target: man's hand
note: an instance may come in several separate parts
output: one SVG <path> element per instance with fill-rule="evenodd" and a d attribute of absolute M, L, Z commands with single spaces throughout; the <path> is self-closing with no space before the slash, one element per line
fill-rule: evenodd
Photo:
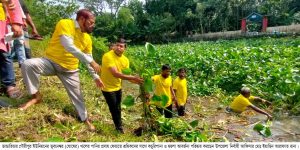
<path fill-rule="evenodd" d="M 144 79 L 139 77 L 140 76 L 134 76 L 134 79 L 130 80 L 134 83 L 137 84 L 142 84 L 144 81 Z"/>
<path fill-rule="evenodd" d="M 177 100 L 173 102 L 175 103 L 174 104 L 176 108 L 178 108 L 178 104 Z"/>
<path fill-rule="evenodd" d="M 173 97 L 172 100 L 174 103 L 177 103 L 177 98 L 175 97 Z"/>
<path fill-rule="evenodd" d="M 90 64 L 92 68 L 93 68 L 96 73 L 99 73 L 101 68 L 99 65 L 100 64 L 98 64 L 93 60 Z"/>
<path fill-rule="evenodd" d="M 150 93 L 145 93 L 145 97 L 146 99 L 150 99 Z"/>
<path fill-rule="evenodd" d="M 102 87 L 103 89 L 104 85 L 101 79 L 99 78 L 98 78 L 94 80 L 96 84 L 97 87 L 101 89 Z"/>
<path fill-rule="evenodd" d="M 272 103 L 264 99 L 262 99 L 262 102 L 267 104 L 271 105 Z"/>
<path fill-rule="evenodd" d="M 7 5 L 8 9 L 12 10 L 16 8 L 14 7 L 16 7 L 14 3 L 11 3 Z"/>
<path fill-rule="evenodd" d="M 32 30 L 31 34 L 34 35 L 39 35 L 38 31 L 36 30 L 38 29 L 32 29 Z"/>
<path fill-rule="evenodd" d="M 8 9 L 13 10 L 15 7 L 15 3 L 14 5 L 13 1 L 9 0 L 2 0 L 2 2 L 6 5 Z"/>
<path fill-rule="evenodd" d="M 14 32 L 13 37 L 15 38 L 20 37 L 22 34 L 22 26 L 19 24 L 12 24 L 11 28 L 12 27 L 13 34 Z"/>

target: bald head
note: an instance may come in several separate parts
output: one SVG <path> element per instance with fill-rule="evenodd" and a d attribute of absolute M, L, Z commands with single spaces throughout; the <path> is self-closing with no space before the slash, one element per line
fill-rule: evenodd
<path fill-rule="evenodd" d="M 94 15 L 90 10 L 86 9 L 82 9 L 77 12 L 76 20 L 78 21 L 80 17 L 84 17 L 82 18 L 86 19 L 94 18 Z"/>
<path fill-rule="evenodd" d="M 246 97 L 249 97 L 250 95 L 250 91 L 251 93 L 250 88 L 246 87 L 243 87 L 240 92 L 240 94 L 241 94 Z"/>
<path fill-rule="evenodd" d="M 95 17 L 91 11 L 87 9 L 82 9 L 78 11 L 77 14 L 76 20 L 78 23 L 82 32 L 88 33 L 92 33 L 93 30 L 95 25 Z"/>

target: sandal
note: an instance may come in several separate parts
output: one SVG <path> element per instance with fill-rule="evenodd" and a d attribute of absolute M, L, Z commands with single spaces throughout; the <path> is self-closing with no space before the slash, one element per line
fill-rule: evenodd
<path fill-rule="evenodd" d="M 18 99 L 22 97 L 23 95 L 23 94 L 17 87 L 13 87 L 8 89 L 7 90 L 7 94 L 9 98 Z"/>
<path fill-rule="evenodd" d="M 41 35 L 37 34 L 30 36 L 29 39 L 36 40 L 43 40 L 43 37 Z"/>

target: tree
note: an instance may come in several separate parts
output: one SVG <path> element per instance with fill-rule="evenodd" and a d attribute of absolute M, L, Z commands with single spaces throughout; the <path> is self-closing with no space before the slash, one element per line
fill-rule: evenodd
<path fill-rule="evenodd" d="M 185 36 L 186 32 L 195 31 L 201 33 L 225 31 L 240 30 L 240 22 L 242 18 L 246 17 L 253 12 L 257 12 L 263 15 L 267 15 L 269 19 L 269 26 L 288 25 L 292 23 L 299 23 L 300 5 L 300 0 L 211 0 L 145 0 L 144 2 L 139 0 L 77 0 L 85 5 L 85 7 L 93 11 L 97 17 L 97 21 L 95 29 L 95 35 L 109 37 L 109 39 L 113 39 L 117 36 L 123 35 L 132 40 L 138 42 L 146 40 L 163 40 L 168 41 L 168 35 L 175 33 L 177 38 L 181 36 Z M 42 27 L 42 33 L 47 34 L 50 30 L 54 28 L 55 22 L 61 18 L 70 17 L 78 7 L 74 4 L 74 0 L 56 2 L 43 0 L 28 0 L 31 11 L 34 12 L 33 17 L 38 22 L 38 26 Z"/>
<path fill-rule="evenodd" d="M 40 0 L 27 0 L 29 1 L 25 1 L 30 12 L 30 14 L 33 19 L 36 26 L 39 31 L 39 33 L 43 35 L 47 35 L 51 34 L 54 30 L 56 24 L 60 19 L 65 18 L 71 18 L 78 9 L 80 7 L 75 3 L 67 3 L 69 2 L 60 3 L 53 1 L 48 1 L 48 2 Z"/>
<path fill-rule="evenodd" d="M 118 30 L 117 31 L 117 35 L 121 36 L 119 37 L 124 37 L 126 34 L 130 36 L 132 34 L 131 32 L 132 28 L 134 30 L 135 27 L 134 22 L 134 18 L 132 14 L 131 13 L 130 9 L 126 7 L 121 7 L 117 15 L 117 26 Z"/>
<path fill-rule="evenodd" d="M 117 13 L 122 5 L 125 1 L 126 0 L 105 0 L 110 10 L 111 14 L 111 15 L 116 16 L 117 14 Z"/>
<path fill-rule="evenodd" d="M 110 13 L 104 13 L 96 17 L 96 22 L 95 27 L 93 31 L 93 35 L 97 37 L 101 36 L 102 37 L 107 37 L 109 41 L 110 41 L 116 38 L 115 32 L 116 28 L 116 21 L 114 17 L 112 17 Z"/>
<path fill-rule="evenodd" d="M 204 32 L 203 23 L 204 25 L 203 19 L 204 21 L 204 11 L 206 6 L 202 3 L 198 3 L 196 4 L 196 8 L 195 12 L 196 10 L 196 15 L 199 20 L 199 24 L 198 31 L 203 34 Z"/>
<path fill-rule="evenodd" d="M 85 8 L 89 9 L 97 16 L 102 14 L 106 11 L 105 10 L 106 5 L 105 7 L 106 1 L 104 0 L 78 0 L 83 3 Z"/>

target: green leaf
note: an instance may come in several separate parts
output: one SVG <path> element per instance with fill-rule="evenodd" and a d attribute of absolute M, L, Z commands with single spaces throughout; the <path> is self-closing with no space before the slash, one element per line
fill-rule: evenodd
<path fill-rule="evenodd" d="M 144 70 L 147 75 L 147 77 L 148 77 L 152 78 L 150 77 L 154 75 L 154 70 L 152 69 L 148 69 L 150 68 Z"/>
<path fill-rule="evenodd" d="M 152 55 L 155 54 L 156 51 L 154 45 L 152 45 L 152 44 L 147 42 L 145 45 L 146 49 L 148 52 L 148 53 Z"/>
<path fill-rule="evenodd" d="M 163 125 L 161 124 L 164 124 L 166 122 L 166 118 L 162 117 L 161 117 L 156 120 L 159 124 Z"/>
<path fill-rule="evenodd" d="M 204 134 L 202 134 L 197 131 L 199 133 L 198 138 L 199 139 L 195 142 L 207 142 L 208 140 L 207 136 Z"/>
<path fill-rule="evenodd" d="M 255 125 L 253 129 L 256 131 L 260 132 L 261 131 L 265 128 L 265 126 L 259 123 Z"/>
<path fill-rule="evenodd" d="M 296 83 L 300 83 L 300 76 L 299 75 L 295 75 L 294 77 L 293 75 L 293 79 Z"/>
<path fill-rule="evenodd" d="M 145 92 L 149 93 L 152 92 L 153 92 L 153 83 L 151 79 L 152 78 L 147 78 L 144 80 L 144 84 Z"/>
<path fill-rule="evenodd" d="M 271 136 L 272 132 L 271 134 L 271 131 L 269 127 L 266 127 L 264 131 L 264 134 L 263 135 L 267 137 Z"/>
<path fill-rule="evenodd" d="M 162 103 L 161 101 L 162 106 L 166 106 L 167 102 L 168 104 L 169 98 L 167 95 L 162 95 L 161 97 Z"/>
<path fill-rule="evenodd" d="M 292 81 L 288 79 L 287 80 L 286 78 L 285 83 L 289 84 L 293 82 Z"/>
<path fill-rule="evenodd" d="M 257 131 L 264 136 L 267 137 L 271 136 L 271 132 L 270 128 L 266 126 L 259 123 L 255 125 L 253 129 L 256 131 Z"/>
<path fill-rule="evenodd" d="M 193 128 L 197 127 L 199 122 L 197 121 L 199 120 L 195 120 L 189 123 L 192 127 Z"/>
<path fill-rule="evenodd" d="M 61 137 L 50 137 L 52 138 L 48 138 L 46 142 L 64 142 L 64 139 Z"/>
<path fill-rule="evenodd" d="M 153 95 L 152 99 L 151 97 L 151 101 L 156 102 L 157 102 L 161 101 L 161 97 L 156 95 Z"/>
<path fill-rule="evenodd" d="M 122 104 L 126 106 L 127 107 L 133 106 L 134 104 L 134 97 L 132 95 L 128 95 L 123 101 Z"/>
<path fill-rule="evenodd" d="M 56 127 L 58 129 L 62 130 L 66 129 L 66 127 L 60 123 L 57 123 L 53 126 Z"/>
<path fill-rule="evenodd" d="M 129 68 L 125 68 L 127 69 L 123 69 L 122 72 L 122 73 L 126 75 L 130 75 L 132 72 L 133 71 Z"/>

